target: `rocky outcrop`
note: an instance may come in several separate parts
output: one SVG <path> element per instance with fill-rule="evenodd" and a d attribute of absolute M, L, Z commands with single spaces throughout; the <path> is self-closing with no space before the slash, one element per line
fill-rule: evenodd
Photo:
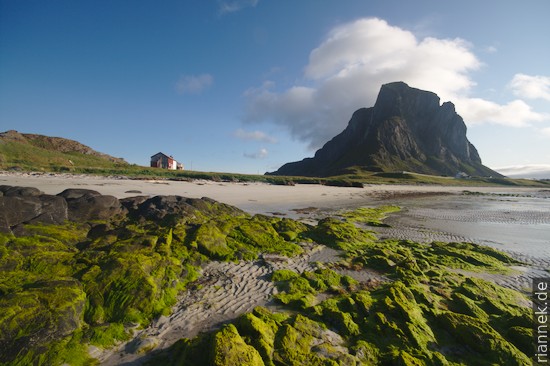
<path fill-rule="evenodd" d="M 149 197 L 141 196 L 126 198 L 121 200 L 122 205 L 127 209 L 132 216 L 157 222 L 168 222 L 182 216 L 184 217 L 207 214 L 210 215 L 228 215 L 232 216 L 245 215 L 245 213 L 235 207 L 220 203 L 207 197 L 199 199 L 193 198 L 188 198 L 180 196 L 171 195 L 169 196 L 161 196 Z"/>
<path fill-rule="evenodd" d="M 331 176 L 344 174 L 359 170 L 384 172 L 395 171 L 409 171 L 437 175 L 456 175 L 459 171 L 474 176 L 489 176 L 500 177 L 500 174 L 484 166 L 475 147 L 466 138 L 466 126 L 462 118 L 456 113 L 454 105 L 449 101 L 440 105 L 440 98 L 434 93 L 413 88 L 402 82 L 396 82 L 382 86 L 374 107 L 358 109 L 353 115 L 346 129 L 327 143 L 310 158 L 283 165 L 278 171 L 267 174 L 282 175 L 309 176 Z"/>
<path fill-rule="evenodd" d="M 112 218 L 129 216 L 137 220 L 150 220 L 160 223 L 169 224 L 182 217 L 194 217 L 204 215 L 246 216 L 244 212 L 235 207 L 221 203 L 206 197 L 199 199 L 176 196 L 158 196 L 152 197 L 140 196 L 125 198 L 120 200 L 113 196 L 103 195 L 96 191 L 85 189 L 67 189 L 57 195 L 48 195 L 35 188 L 25 187 L 0 186 L 0 231 L 9 232 L 23 224 L 37 223 L 54 224 L 61 224 L 66 221 L 79 222 L 87 222 L 95 220 L 107 220 Z"/>

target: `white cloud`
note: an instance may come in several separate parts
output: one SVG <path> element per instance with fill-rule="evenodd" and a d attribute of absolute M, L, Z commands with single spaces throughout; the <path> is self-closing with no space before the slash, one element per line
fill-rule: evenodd
<path fill-rule="evenodd" d="M 263 132 L 259 131 L 246 131 L 242 129 L 239 129 L 234 132 L 234 136 L 237 138 L 244 140 L 248 140 L 265 142 L 270 143 L 276 143 L 277 141 L 275 138 L 270 136 Z"/>
<path fill-rule="evenodd" d="M 201 74 L 199 75 L 187 75 L 181 76 L 176 85 L 176 89 L 179 93 L 186 94 L 184 93 L 193 94 L 198 94 L 210 87 L 213 83 L 214 79 L 212 75 L 208 74 Z"/>
<path fill-rule="evenodd" d="M 255 7 L 258 3 L 259 0 L 235 0 L 231 1 L 219 1 L 219 10 L 220 14 L 224 14 L 231 13 L 239 11 L 244 8 L 249 7 Z"/>
<path fill-rule="evenodd" d="M 545 136 L 546 137 L 550 137 L 550 127 L 545 127 L 547 128 L 543 128 L 540 130 L 541 134 Z"/>
<path fill-rule="evenodd" d="M 453 100 L 457 110 L 466 122 L 471 125 L 477 124 L 488 123 L 497 124 L 512 127 L 521 127 L 530 126 L 532 122 L 538 122 L 546 120 L 550 117 L 533 111 L 531 107 L 522 100 L 515 100 L 504 105 L 499 104 L 479 98 L 470 98 L 458 97 Z"/>
<path fill-rule="evenodd" d="M 519 165 L 499 167 L 493 169 L 506 176 L 514 178 L 529 178 L 546 179 L 550 179 L 550 164 L 530 164 L 526 165 Z"/>
<path fill-rule="evenodd" d="M 295 139 L 308 143 L 310 148 L 315 149 L 344 129 L 353 112 L 361 107 L 373 106 L 381 85 L 389 82 L 403 81 L 414 87 L 435 92 L 445 101 L 453 101 L 456 105 L 457 112 L 462 115 L 467 123 L 493 123 L 511 126 L 525 126 L 531 122 L 543 120 L 548 117 L 534 112 L 527 104 L 519 100 L 502 105 L 484 100 L 469 98 L 470 89 L 476 84 L 470 77 L 471 72 L 479 69 L 482 65 L 472 51 L 469 43 L 459 38 L 451 39 L 441 39 L 430 37 L 419 39 L 410 31 L 389 25 L 386 21 L 375 18 L 368 18 L 341 25 L 331 30 L 318 47 L 311 51 L 309 61 L 304 70 L 304 83 L 280 92 L 275 91 L 275 82 L 267 82 L 259 88 L 252 88 L 245 92 L 248 102 L 245 118 L 247 122 L 270 122 L 285 126 Z"/>
<path fill-rule="evenodd" d="M 526 98 L 531 99 L 542 99 L 550 102 L 550 77 L 540 76 L 533 76 L 522 74 L 516 74 L 513 78 L 509 85 L 512 89 L 515 95 Z"/>
<path fill-rule="evenodd" d="M 268 156 L 268 150 L 264 148 L 262 148 L 258 151 L 253 153 L 244 153 L 243 156 L 247 158 L 256 159 L 262 159 Z"/>

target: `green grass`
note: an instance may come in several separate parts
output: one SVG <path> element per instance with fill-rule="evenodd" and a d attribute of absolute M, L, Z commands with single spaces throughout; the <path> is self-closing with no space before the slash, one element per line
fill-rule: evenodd
<path fill-rule="evenodd" d="M 0 142 L 0 169 L 8 170 L 17 168 L 22 170 L 29 171 L 66 172 L 71 172 L 80 173 L 86 170 L 95 171 L 99 171 L 113 169 L 124 169 L 129 165 L 125 164 L 115 163 L 103 158 L 97 156 L 78 153 L 64 153 L 41 148 L 33 145 L 9 141 Z"/>

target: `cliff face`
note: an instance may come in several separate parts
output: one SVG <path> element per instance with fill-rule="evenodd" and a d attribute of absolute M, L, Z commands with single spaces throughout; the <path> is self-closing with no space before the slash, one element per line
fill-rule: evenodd
<path fill-rule="evenodd" d="M 454 175 L 459 172 L 477 176 L 502 176 L 482 165 L 478 152 L 466 137 L 466 126 L 463 120 L 456 112 L 453 104 L 449 102 L 440 105 L 440 98 L 434 93 L 413 88 L 402 82 L 396 82 L 382 86 L 374 107 L 358 109 L 353 115 L 346 129 L 327 143 L 310 158 L 284 165 L 277 171 L 269 174 L 279 175 L 328 176 L 344 174 L 352 168 L 370 171 L 408 171 L 438 175 Z"/>

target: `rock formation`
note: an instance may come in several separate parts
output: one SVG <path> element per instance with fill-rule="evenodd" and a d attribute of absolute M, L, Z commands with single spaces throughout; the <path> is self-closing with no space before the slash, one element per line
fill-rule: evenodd
<path fill-rule="evenodd" d="M 311 176 L 331 176 L 351 173 L 358 170 L 386 172 L 397 171 L 408 171 L 436 175 L 456 175 L 459 171 L 474 176 L 487 176 L 500 177 L 500 174 L 484 166 L 475 147 L 466 139 L 466 126 L 462 118 L 456 113 L 454 105 L 449 101 L 440 105 L 440 98 L 434 93 L 413 88 L 402 82 L 395 82 L 382 86 L 374 107 L 358 109 L 353 115 L 346 129 L 327 143 L 310 158 L 283 165 L 278 171 L 267 174 L 280 175 Z"/>

